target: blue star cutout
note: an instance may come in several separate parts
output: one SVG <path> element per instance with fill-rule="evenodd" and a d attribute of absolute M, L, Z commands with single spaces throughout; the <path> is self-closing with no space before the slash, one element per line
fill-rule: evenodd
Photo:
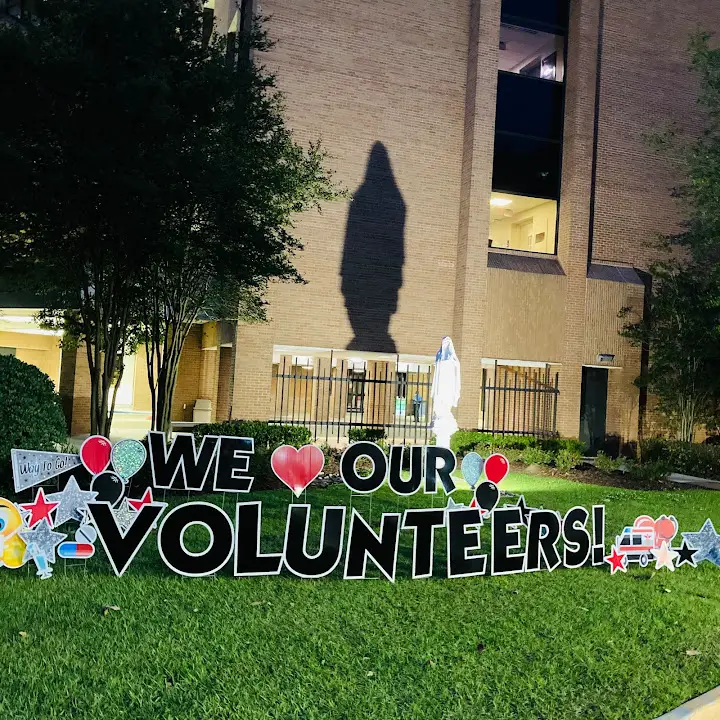
<path fill-rule="evenodd" d="M 682 537 L 694 548 L 699 550 L 694 559 L 697 564 L 704 560 L 708 560 L 718 566 L 720 566 L 720 535 L 716 532 L 711 520 L 707 519 L 699 532 L 683 532 Z"/>

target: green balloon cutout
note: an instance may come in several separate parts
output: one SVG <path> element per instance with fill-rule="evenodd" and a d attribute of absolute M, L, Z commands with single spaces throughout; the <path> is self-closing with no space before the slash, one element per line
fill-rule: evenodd
<path fill-rule="evenodd" d="M 120 441 L 114 445 L 112 449 L 111 460 L 116 473 L 125 481 L 137 473 L 143 466 L 147 457 L 147 451 L 144 445 L 137 440 L 131 439 L 126 439 Z"/>

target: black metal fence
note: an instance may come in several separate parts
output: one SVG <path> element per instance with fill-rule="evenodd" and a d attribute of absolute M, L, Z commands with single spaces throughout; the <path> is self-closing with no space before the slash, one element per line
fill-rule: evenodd
<path fill-rule="evenodd" d="M 305 364 L 298 364 L 297 359 L 286 355 L 273 368 L 274 413 L 271 422 L 306 426 L 318 441 L 342 443 L 354 427 L 379 430 L 390 444 L 427 444 L 430 440 L 432 367 L 383 361 L 369 361 L 359 365 L 345 359 L 319 358 L 304 358 Z M 482 382 L 479 429 L 485 432 L 546 437 L 556 435 L 558 387 L 558 372 L 552 373 L 549 367 L 535 368 L 514 368 L 496 365 L 482 370 Z"/>
<path fill-rule="evenodd" d="M 483 376 L 481 400 L 480 430 L 495 434 L 528 435 L 538 437 L 549 437 L 557 434 L 557 407 L 559 392 L 559 374 L 551 371 L 550 367 L 519 368 L 496 365 L 493 368 L 483 368 Z"/>
<path fill-rule="evenodd" d="M 431 401 L 430 396 L 432 375 L 428 366 L 405 364 L 400 372 L 397 363 L 370 362 L 357 366 L 344 359 L 314 358 L 311 364 L 299 367 L 289 357 L 283 357 L 273 372 L 274 412 L 271 422 L 307 426 L 317 440 L 341 442 L 354 427 L 383 431 L 388 442 L 396 444 L 416 444 L 430 442 Z"/>

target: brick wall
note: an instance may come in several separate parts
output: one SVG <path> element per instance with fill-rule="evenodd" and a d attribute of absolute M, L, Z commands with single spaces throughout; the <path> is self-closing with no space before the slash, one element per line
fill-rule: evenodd
<path fill-rule="evenodd" d="M 690 31 L 699 24 L 711 30 L 720 26 L 720 11 L 712 0 L 656 0 L 652 8 L 632 0 L 572 0 L 567 63 L 563 166 L 557 255 L 566 277 L 561 280 L 532 278 L 519 288 L 517 273 L 486 269 L 497 68 L 500 0 L 446 0 L 441 6 L 428 0 L 351 3 L 339 0 L 264 0 L 259 10 L 272 18 L 268 29 L 279 45 L 261 60 L 278 73 L 279 86 L 287 94 L 288 120 L 302 143 L 322 136 L 340 183 L 355 194 L 353 201 L 333 204 L 319 216 L 312 213 L 300 219 L 297 230 L 307 246 L 296 262 L 309 284 L 275 286 L 269 294 L 272 324 L 241 329 L 233 361 L 232 415 L 268 417 L 272 344 L 432 355 L 444 334 L 452 334 L 463 368 L 460 425 L 477 424 L 481 357 L 562 362 L 558 429 L 567 436 L 578 435 L 582 366 L 612 345 L 624 365 L 610 375 L 608 431 L 632 439 L 637 433 L 638 393 L 632 382 L 639 372 L 639 353 L 617 337 L 617 303 L 637 294 L 637 288 L 620 283 L 602 292 L 587 277 L 588 259 L 647 268 L 653 257 L 645 244 L 656 232 L 676 229 L 679 217 L 668 190 L 677 180 L 667 160 L 652 154 L 642 135 L 678 119 L 692 132 L 697 132 L 696 85 L 689 74 L 686 49 Z M 552 288 L 548 311 L 550 330 L 529 319 L 528 302 L 542 299 L 543 283 Z M 593 163 L 597 127 L 597 157 Z"/>
<path fill-rule="evenodd" d="M 353 201 L 334 203 L 320 216 L 312 212 L 300 220 L 298 231 L 308 248 L 296 260 L 309 285 L 276 287 L 271 297 L 275 343 L 345 348 L 356 340 L 354 349 L 434 354 L 443 335 L 452 333 L 459 194 L 460 190 L 468 34 L 468 3 L 462 0 L 447 1 L 441 13 L 435 3 L 401 0 L 393 2 L 350 3 L 343 0 L 264 0 L 261 11 L 272 16 L 269 32 L 279 40 L 276 48 L 261 60 L 278 73 L 279 86 L 287 95 L 288 121 L 302 143 L 322 136 L 338 181 L 354 195 Z"/>
<path fill-rule="evenodd" d="M 192 413 L 195 400 L 200 397 L 199 392 L 201 373 L 203 360 L 202 339 L 202 325 L 195 325 L 188 336 L 180 358 L 179 371 L 173 400 L 172 415 L 172 421 L 192 421 Z"/>
<path fill-rule="evenodd" d="M 645 269 L 656 255 L 646 244 L 657 234 L 677 231 L 682 209 L 669 197 L 671 189 L 680 179 L 668 157 L 657 153 L 648 145 L 645 136 L 676 123 L 691 136 L 702 129 L 702 116 L 697 105 L 698 83 L 690 68 L 688 45 L 691 34 L 699 28 L 710 31 L 720 31 L 720 7 L 715 0 L 655 0 L 649 12 L 647 4 L 628 0 L 605 1 L 599 119 L 596 214 L 593 255 L 597 259 L 626 262 Z"/>

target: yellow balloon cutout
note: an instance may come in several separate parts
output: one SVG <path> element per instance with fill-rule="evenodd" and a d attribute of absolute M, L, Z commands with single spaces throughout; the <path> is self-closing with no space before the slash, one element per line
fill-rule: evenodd
<path fill-rule="evenodd" d="M 22 527 L 22 517 L 16 506 L 12 502 L 0 497 L 0 566 L 11 568 L 17 568 L 22 567 L 26 544 L 16 532 Z"/>

